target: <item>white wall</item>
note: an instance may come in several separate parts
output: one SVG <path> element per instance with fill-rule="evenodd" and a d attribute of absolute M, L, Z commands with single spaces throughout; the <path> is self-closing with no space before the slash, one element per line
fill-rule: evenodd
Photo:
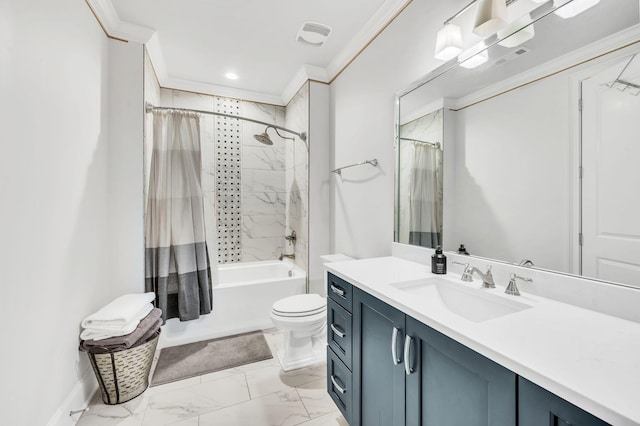
<path fill-rule="evenodd" d="M 328 232 L 330 225 L 330 162 L 329 158 L 330 150 L 330 114 L 329 105 L 330 89 L 328 85 L 310 81 L 309 108 L 309 213 L 309 266 L 308 270 L 309 288 L 309 293 L 325 294 L 322 262 L 319 256 L 330 253 L 330 236 Z"/>
<path fill-rule="evenodd" d="M 134 42 L 125 43 L 109 39 L 109 158 L 108 162 L 109 196 L 109 295 L 113 299 L 123 294 L 144 292 L 144 249 L 143 216 L 144 203 L 143 196 L 143 172 L 144 94 L 143 70 L 144 66 L 144 49 L 142 45 Z"/>
<path fill-rule="evenodd" d="M 393 148 L 394 126 L 394 94 L 442 63 L 433 59 L 435 36 L 443 21 L 466 4 L 465 0 L 441 2 L 416 0 L 411 3 L 362 53 L 331 85 L 332 134 L 334 143 L 331 158 L 333 168 L 374 158 L 379 160 L 378 170 L 367 165 L 345 170 L 342 178 L 332 174 L 331 215 L 332 250 L 355 257 L 370 257 L 390 254 L 389 242 L 393 240 L 394 154 Z"/>
<path fill-rule="evenodd" d="M 71 417 L 61 408 L 66 404 L 74 408 L 96 386 L 86 355 L 77 351 L 80 320 L 108 301 L 108 128 L 108 41 L 85 3 L 72 0 L 0 1 L 0 127 L 2 131 L 2 154 L 0 158 L 1 199 L 0 242 L 0 268 L 2 275 L 0 307 L 3 342 L 0 354 L 0 423 L 7 425 L 44 425 L 50 421 L 60 424 L 71 424 Z"/>
<path fill-rule="evenodd" d="M 529 258 L 537 266 L 552 270 L 571 272 L 570 226 L 572 197 L 571 190 L 571 171 L 570 96 L 569 75 L 563 73 L 463 110 L 457 113 L 457 136 L 454 140 L 456 156 L 449 156 L 446 167 L 453 167 L 455 174 L 455 190 L 445 194 L 453 199 L 454 209 L 448 210 L 447 219 L 452 233 L 444 248 L 454 252 L 462 242 L 471 254 L 514 262 Z"/>

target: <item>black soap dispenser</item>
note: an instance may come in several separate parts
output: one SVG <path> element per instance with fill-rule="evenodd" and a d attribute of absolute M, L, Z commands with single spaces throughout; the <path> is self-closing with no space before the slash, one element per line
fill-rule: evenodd
<path fill-rule="evenodd" d="M 446 256 L 444 255 L 440 246 L 437 246 L 435 252 L 432 256 L 432 262 L 431 260 L 432 268 L 432 274 L 447 274 L 447 263 Z"/>

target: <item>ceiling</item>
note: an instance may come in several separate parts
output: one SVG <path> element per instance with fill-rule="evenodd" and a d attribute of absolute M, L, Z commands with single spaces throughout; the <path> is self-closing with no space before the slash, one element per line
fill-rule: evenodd
<path fill-rule="evenodd" d="M 186 0 L 89 0 L 101 21 L 110 20 L 112 25 L 105 25 L 110 35 L 127 39 L 142 38 L 147 47 L 161 84 L 171 87 L 224 95 L 235 91 L 249 99 L 286 103 L 304 81 L 308 78 L 329 82 L 410 0 Z M 332 28 L 331 34 L 323 46 L 317 47 L 297 42 L 296 34 L 305 21 L 319 22 Z M 229 72 L 237 74 L 238 80 L 230 80 L 224 76 Z M 127 37 L 127 32 L 139 35 Z"/>

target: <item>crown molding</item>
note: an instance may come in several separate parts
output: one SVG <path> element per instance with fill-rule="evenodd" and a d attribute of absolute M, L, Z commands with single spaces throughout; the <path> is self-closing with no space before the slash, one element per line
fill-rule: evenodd
<path fill-rule="evenodd" d="M 144 44 L 146 44 L 156 31 L 153 29 L 120 20 L 116 10 L 113 6 L 111 0 L 85 0 L 94 13 L 109 37 Z"/>
<path fill-rule="evenodd" d="M 246 90 L 212 84 L 208 83 L 170 77 L 159 82 L 161 87 L 167 89 L 174 89 L 203 94 L 225 97 L 233 98 L 280 106 L 284 106 L 281 96 Z"/>
<path fill-rule="evenodd" d="M 282 92 L 281 98 L 283 105 L 287 105 L 305 83 L 309 80 L 313 80 L 328 84 L 329 80 L 325 69 L 320 67 L 304 64 L 296 73 L 292 79 Z"/>
<path fill-rule="evenodd" d="M 326 68 L 326 72 L 329 77 L 329 81 L 333 81 L 352 62 L 404 9 L 413 0 L 386 0 L 373 16 L 369 19 L 365 25 L 356 35 L 334 58 Z"/>
<path fill-rule="evenodd" d="M 169 89 L 185 90 L 199 93 L 231 97 L 284 106 L 293 98 L 303 84 L 310 80 L 326 83 L 331 83 L 393 20 L 412 0 L 386 0 L 360 31 L 356 35 L 338 54 L 330 63 L 326 69 L 320 67 L 304 64 L 296 73 L 283 91 L 280 96 L 200 82 L 171 77 L 162 50 L 157 32 L 153 29 L 127 22 L 122 21 L 110 0 L 86 0 L 108 36 L 112 38 L 144 44 L 157 76 L 160 86 Z"/>

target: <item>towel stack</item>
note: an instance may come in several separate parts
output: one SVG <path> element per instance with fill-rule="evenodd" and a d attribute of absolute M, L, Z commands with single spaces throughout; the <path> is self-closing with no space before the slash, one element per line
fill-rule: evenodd
<path fill-rule="evenodd" d="M 151 304 L 155 297 L 153 292 L 141 294 L 127 294 L 116 299 L 96 312 L 90 315 L 82 321 L 81 325 L 83 329 L 80 335 L 80 350 L 93 353 L 108 353 L 130 348 L 146 342 L 156 336 L 162 324 L 162 311 Z"/>

